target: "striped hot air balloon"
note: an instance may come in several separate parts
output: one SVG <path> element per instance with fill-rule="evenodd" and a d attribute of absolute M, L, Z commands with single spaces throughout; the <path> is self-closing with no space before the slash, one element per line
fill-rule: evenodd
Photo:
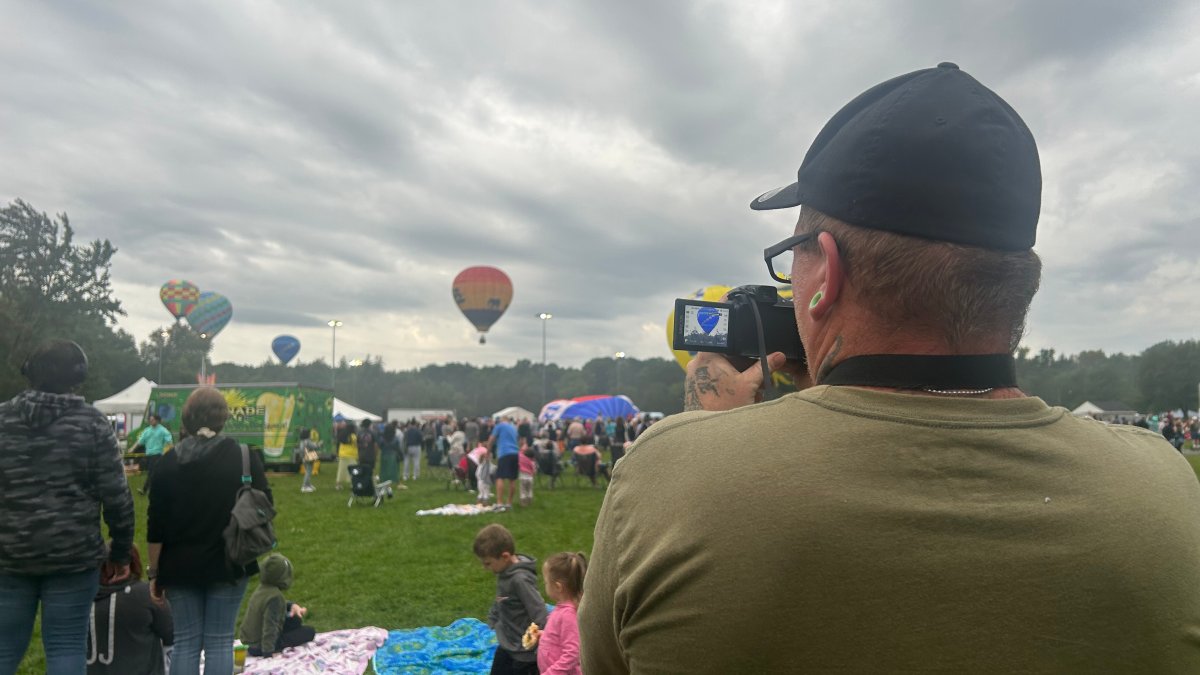
<path fill-rule="evenodd" d="M 452 288 L 453 296 L 460 310 L 479 332 L 481 345 L 486 343 L 485 334 L 489 329 L 502 315 L 510 304 L 513 293 L 513 286 L 508 276 L 498 268 L 487 266 L 474 266 L 461 271 L 453 281 Z"/>
<path fill-rule="evenodd" d="M 226 297 L 218 293 L 206 291 L 201 293 L 195 307 L 187 316 L 189 324 L 203 337 L 210 339 L 220 332 L 228 323 L 232 316 L 232 305 Z"/>

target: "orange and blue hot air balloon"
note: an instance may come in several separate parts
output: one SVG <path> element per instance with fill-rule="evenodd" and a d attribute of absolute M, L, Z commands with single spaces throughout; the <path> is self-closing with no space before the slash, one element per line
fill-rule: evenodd
<path fill-rule="evenodd" d="M 489 266 L 474 266 L 464 270 L 457 275 L 452 284 L 453 296 L 460 310 L 480 333 L 480 344 L 486 344 L 485 334 L 489 329 L 502 315 L 510 304 L 513 293 L 513 287 L 510 279 L 504 272 L 497 268 Z"/>

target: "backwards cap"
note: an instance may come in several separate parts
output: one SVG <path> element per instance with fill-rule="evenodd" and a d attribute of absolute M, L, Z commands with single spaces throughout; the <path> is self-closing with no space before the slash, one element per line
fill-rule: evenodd
<path fill-rule="evenodd" d="M 759 196 L 750 204 L 753 210 L 788 208 L 803 204 L 851 225 L 983 248 L 1016 251 L 1034 246 L 1041 199 L 1040 163 L 1034 138 L 1020 116 L 999 96 L 950 62 L 935 67 L 902 75 L 868 89 L 838 111 L 817 136 L 799 168 L 797 182 Z"/>

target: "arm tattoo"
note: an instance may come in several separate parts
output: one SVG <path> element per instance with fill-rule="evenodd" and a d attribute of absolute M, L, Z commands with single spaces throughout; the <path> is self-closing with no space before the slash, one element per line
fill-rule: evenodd
<path fill-rule="evenodd" d="M 822 383 L 821 382 L 832 368 L 834 364 L 834 359 L 839 355 L 842 348 L 843 339 L 841 335 L 836 336 L 834 345 L 832 349 L 823 360 L 818 372 L 814 385 Z"/>
<path fill-rule="evenodd" d="M 711 377 L 708 367 L 703 366 L 697 368 L 688 380 L 685 395 L 685 411 L 702 410 L 701 396 L 710 394 L 720 397 L 720 391 Z"/>

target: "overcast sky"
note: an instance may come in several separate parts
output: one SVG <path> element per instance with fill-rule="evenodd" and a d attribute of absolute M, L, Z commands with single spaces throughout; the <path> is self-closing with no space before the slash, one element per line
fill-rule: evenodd
<path fill-rule="evenodd" d="M 555 315 L 547 326 L 550 361 L 573 366 L 620 350 L 638 358 L 669 357 L 663 324 L 675 298 L 710 284 L 769 283 L 760 250 L 790 234 L 797 212 L 753 213 L 746 206 L 757 194 L 791 182 L 810 141 L 833 112 L 861 91 L 894 75 L 952 60 L 1011 102 L 1038 139 L 1045 179 L 1037 249 L 1046 264 L 1025 344 L 1035 348 L 1137 352 L 1161 340 L 1196 338 L 1200 304 L 1200 9 L 1196 3 L 1024 1 L 864 2 L 280 2 L 209 0 L 202 2 L 4 2 L 0 14 L 0 200 L 22 198 L 43 212 L 67 212 L 82 238 L 109 238 L 119 249 L 113 267 L 114 287 L 128 314 L 120 324 L 140 340 L 171 319 L 156 295 L 165 280 L 181 277 L 232 299 L 235 318 L 216 339 L 214 359 L 258 364 L 270 355 L 270 339 L 284 332 L 301 338 L 300 361 L 330 357 L 330 318 L 339 318 L 338 357 L 381 355 L 394 370 L 452 361 L 497 365 L 541 358 L 541 311 Z M 451 279 L 471 264 L 500 266 L 515 283 L 514 301 L 482 347 L 451 298 Z"/>

